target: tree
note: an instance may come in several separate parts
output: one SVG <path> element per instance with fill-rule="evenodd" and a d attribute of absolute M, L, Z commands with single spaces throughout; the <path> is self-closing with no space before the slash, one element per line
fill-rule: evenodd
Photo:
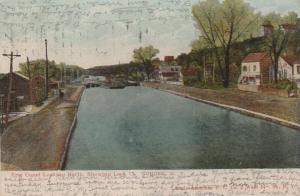
<path fill-rule="evenodd" d="M 203 36 L 200 36 L 198 40 L 191 41 L 193 42 L 191 44 L 192 50 L 200 50 L 205 49 L 210 47 L 210 46 L 206 41 Z"/>
<path fill-rule="evenodd" d="M 150 74 L 154 71 L 153 70 L 152 61 L 155 56 L 159 53 L 159 50 L 154 48 L 151 44 L 150 46 L 145 47 L 141 47 L 137 49 L 134 49 L 133 54 L 133 59 L 135 63 L 143 64 L 145 71 L 149 79 Z"/>
<path fill-rule="evenodd" d="M 298 19 L 298 14 L 296 12 L 292 11 L 290 12 L 288 12 L 288 14 L 284 16 L 283 15 L 282 21 L 283 19 L 283 23 L 294 24 L 296 24 Z"/>
<path fill-rule="evenodd" d="M 33 60 L 29 62 L 29 68 L 28 70 L 27 62 L 19 64 L 20 72 L 24 75 L 29 77 L 29 69 L 31 73 L 30 74 L 33 77 L 39 75 L 45 76 L 44 75 L 45 71 L 45 67 L 46 61 L 42 59 L 37 59 L 39 60 Z M 55 61 L 49 61 L 49 78 L 54 78 L 59 70 L 57 70 L 56 66 Z"/>
<path fill-rule="evenodd" d="M 257 32 L 257 28 L 254 28 L 257 26 L 258 14 L 255 14 L 253 8 L 242 0 L 224 0 L 222 3 L 217 0 L 207 0 L 197 4 L 193 6 L 192 12 L 196 23 L 196 28 L 198 28 L 201 33 L 202 42 L 204 41 L 213 51 L 218 66 L 222 77 L 224 87 L 228 87 L 230 78 L 229 79 L 230 71 L 230 60 L 231 50 L 233 43 L 244 40 L 252 35 Z"/>
<path fill-rule="evenodd" d="M 191 61 L 190 55 L 186 54 L 187 53 L 183 53 L 179 55 L 176 60 L 177 64 L 183 67 L 188 68 L 189 68 Z"/>
<path fill-rule="evenodd" d="M 281 15 L 276 13 L 271 13 L 266 16 L 266 20 L 270 22 L 273 26 L 274 28 L 273 33 L 268 36 L 266 40 L 266 45 L 267 49 L 269 52 L 272 60 L 274 73 L 273 78 L 275 83 L 278 83 L 278 71 L 279 59 L 284 50 L 287 49 L 290 38 L 295 34 L 291 31 L 285 31 L 282 25 L 285 24 L 292 25 L 296 25 L 297 19 L 297 14 L 294 12 L 289 12 L 288 15 L 281 17 Z"/>
<path fill-rule="evenodd" d="M 267 42 L 267 46 L 272 60 L 273 66 L 274 75 L 273 75 L 275 84 L 276 83 L 278 83 L 278 68 L 280 55 L 281 55 L 283 50 L 286 48 L 288 41 L 288 34 L 285 34 L 282 30 L 278 28 L 279 29 L 274 30 L 274 32 L 268 37 Z"/>
<path fill-rule="evenodd" d="M 83 72 L 83 69 L 76 65 L 67 65 L 64 63 L 56 64 L 55 61 L 49 61 L 49 78 L 55 80 L 61 80 L 63 73 L 64 75 L 67 73 L 64 73 L 66 69 L 70 69 L 73 70 L 75 74 L 80 73 L 81 76 Z M 29 62 L 29 68 L 28 70 L 27 62 L 19 64 L 20 72 L 21 73 L 26 76 L 29 76 L 29 74 L 33 77 L 40 75 L 40 76 L 44 76 L 45 74 L 45 67 L 46 61 L 43 59 L 36 59 L 38 60 L 33 60 Z M 69 75 L 71 74 L 70 72 Z M 29 72 L 30 70 L 30 74 Z"/>

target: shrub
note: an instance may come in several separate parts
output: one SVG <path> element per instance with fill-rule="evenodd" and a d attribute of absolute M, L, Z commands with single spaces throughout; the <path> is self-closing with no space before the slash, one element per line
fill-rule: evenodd
<path fill-rule="evenodd" d="M 280 89 L 284 89 L 289 91 L 297 88 L 297 85 L 293 82 L 287 79 L 281 79 L 283 80 L 279 80 L 277 84 L 272 84 L 271 86 L 274 88 Z"/>
<path fill-rule="evenodd" d="M 38 98 L 34 104 L 35 106 L 39 107 L 43 105 L 45 98 L 42 96 Z"/>
<path fill-rule="evenodd" d="M 184 77 L 183 80 L 184 85 L 189 86 L 195 86 L 198 82 L 198 81 L 197 77 Z"/>

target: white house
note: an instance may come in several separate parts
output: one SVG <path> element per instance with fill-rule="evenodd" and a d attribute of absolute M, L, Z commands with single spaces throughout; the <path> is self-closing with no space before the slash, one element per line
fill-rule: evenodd
<path fill-rule="evenodd" d="M 290 58 L 286 56 L 283 56 L 279 58 L 278 67 L 278 78 L 281 79 L 287 79 L 291 81 L 293 80 L 293 60 Z"/>
<path fill-rule="evenodd" d="M 107 81 L 105 80 L 107 79 L 103 76 L 89 76 L 89 77 L 84 79 L 83 84 L 95 83 Z"/>
<path fill-rule="evenodd" d="M 249 53 L 244 59 L 241 66 L 241 74 L 239 80 L 239 84 L 244 85 L 253 85 L 260 86 L 262 83 L 262 68 L 264 67 L 268 67 L 271 62 L 270 57 L 267 52 L 262 52 L 260 53 Z"/>
<path fill-rule="evenodd" d="M 256 92 L 260 91 L 260 87 L 264 84 L 268 84 L 271 80 L 272 76 L 272 60 L 268 52 L 259 52 L 257 53 L 250 53 L 246 56 L 242 62 L 241 69 L 241 74 L 238 81 L 238 86 L 239 90 Z"/>
<path fill-rule="evenodd" d="M 296 60 L 294 60 L 293 65 L 293 78 L 294 80 L 297 84 L 298 88 L 300 88 L 300 57 Z"/>

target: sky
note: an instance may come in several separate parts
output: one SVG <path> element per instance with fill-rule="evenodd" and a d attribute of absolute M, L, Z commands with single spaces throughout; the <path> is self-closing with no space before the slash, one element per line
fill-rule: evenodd
<path fill-rule="evenodd" d="M 31 59 L 45 58 L 45 50 L 44 39 L 48 39 L 48 53 L 49 59 L 58 62 L 63 62 L 80 65 L 85 68 L 102 65 L 108 65 L 122 63 L 126 63 L 132 60 L 132 52 L 134 48 L 143 46 L 152 45 L 160 50 L 159 57 L 162 58 L 168 55 L 172 55 L 176 56 L 184 52 L 189 52 L 191 48 L 189 43 L 198 38 L 199 33 L 194 27 L 194 22 L 191 13 L 192 5 L 198 2 L 198 0 L 84 0 L 0 0 L 0 50 L 3 54 L 12 51 L 21 55 L 21 57 L 15 59 L 14 67 L 17 71 L 19 62 L 25 62 L 27 56 Z M 300 16 L 300 0 L 244 0 L 263 14 L 275 11 L 285 14 L 289 11 L 296 11 Z M 9 59 L 0 55 L 0 73 L 8 72 L 9 68 Z"/>

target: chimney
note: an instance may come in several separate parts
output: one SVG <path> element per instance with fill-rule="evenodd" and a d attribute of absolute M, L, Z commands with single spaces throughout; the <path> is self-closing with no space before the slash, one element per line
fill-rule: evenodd
<path fill-rule="evenodd" d="M 272 35 L 273 31 L 274 31 L 274 27 L 269 20 L 266 20 L 262 25 L 264 29 L 264 36 L 268 36 Z"/>

